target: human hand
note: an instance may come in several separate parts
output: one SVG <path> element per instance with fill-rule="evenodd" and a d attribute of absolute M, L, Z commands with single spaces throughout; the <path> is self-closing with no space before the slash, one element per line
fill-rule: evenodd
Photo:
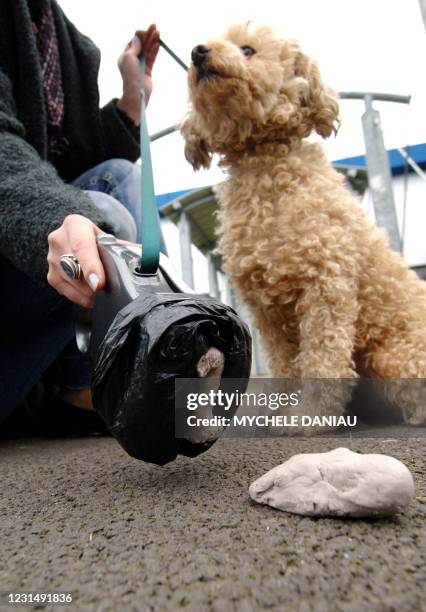
<path fill-rule="evenodd" d="M 134 38 L 128 43 L 118 60 L 118 65 L 123 81 L 123 94 L 121 98 L 117 103 L 117 107 L 128 115 L 136 125 L 140 125 L 140 97 L 141 81 L 139 57 L 143 50 L 145 59 L 145 79 L 144 83 L 145 103 L 147 105 L 152 92 L 152 70 L 160 45 L 160 34 L 155 24 L 151 24 L 147 31 L 138 30 L 135 34 Z"/>
<path fill-rule="evenodd" d="M 105 285 L 105 273 L 99 255 L 96 241 L 96 237 L 104 232 L 83 215 L 72 214 L 66 217 L 61 227 L 50 233 L 48 237 L 49 248 L 47 260 L 49 265 L 47 281 L 56 291 L 73 302 L 87 308 L 92 308 L 95 293 Z M 59 260 L 62 255 L 71 253 L 76 257 L 81 267 L 81 280 L 71 280 L 61 268 Z"/>

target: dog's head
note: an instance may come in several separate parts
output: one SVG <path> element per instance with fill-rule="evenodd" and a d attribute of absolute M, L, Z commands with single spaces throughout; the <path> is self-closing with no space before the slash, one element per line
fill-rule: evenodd
<path fill-rule="evenodd" d="M 227 154 L 244 150 L 260 142 L 277 141 L 306 137 L 314 130 L 323 137 L 328 137 L 335 129 L 338 116 L 338 106 L 335 93 L 322 83 L 317 63 L 302 52 L 297 42 L 293 40 L 282 40 L 269 28 L 264 27 L 255 29 L 248 24 L 230 28 L 224 37 L 210 40 L 207 44 L 196 46 L 192 52 L 192 62 L 188 75 L 190 102 L 191 107 L 181 126 L 181 131 L 186 141 L 185 155 L 194 168 L 209 167 L 212 153 Z"/>

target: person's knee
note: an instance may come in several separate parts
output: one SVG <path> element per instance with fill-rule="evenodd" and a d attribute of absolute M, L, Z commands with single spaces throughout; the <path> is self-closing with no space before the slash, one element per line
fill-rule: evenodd
<path fill-rule="evenodd" d="M 135 172 L 137 172 L 138 166 L 134 163 L 126 159 L 120 158 L 112 158 L 100 164 L 97 168 L 98 172 L 106 175 L 110 174 L 114 177 L 114 181 L 117 185 L 122 182 L 130 175 Z"/>
<path fill-rule="evenodd" d="M 86 191 L 87 195 L 91 198 L 95 205 L 100 210 L 105 221 L 111 228 L 112 233 L 119 239 L 135 242 L 137 234 L 136 224 L 132 216 L 128 211 L 118 200 L 111 196 L 102 192 L 94 191 Z"/>

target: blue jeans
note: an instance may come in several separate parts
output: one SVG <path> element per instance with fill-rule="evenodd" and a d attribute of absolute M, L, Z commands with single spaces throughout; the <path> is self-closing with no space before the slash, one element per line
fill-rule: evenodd
<path fill-rule="evenodd" d="M 122 239 L 141 244 L 141 173 L 140 166 L 123 159 L 111 159 L 89 170 L 72 182 L 73 185 L 86 191 L 100 210 L 104 212 L 105 216 L 113 227 L 113 234 Z M 165 254 L 167 253 L 163 237 L 160 232 L 160 250 Z"/>
<path fill-rule="evenodd" d="M 43 287 L 2 259 L 0 263 L 4 288 L 2 310 L 0 354 L 0 425 L 16 407 L 22 403 L 30 391 L 42 378 L 47 376 L 51 384 L 76 389 L 91 387 L 91 366 L 88 356 L 80 353 L 76 347 L 72 305 L 52 289 Z M 111 159 L 88 171 L 74 181 L 72 185 L 86 191 L 96 205 L 104 214 L 105 219 L 112 228 L 115 235 L 122 239 L 139 242 L 141 229 L 140 212 L 140 167 L 124 159 Z M 163 239 L 161 239 L 161 251 L 166 252 Z"/>

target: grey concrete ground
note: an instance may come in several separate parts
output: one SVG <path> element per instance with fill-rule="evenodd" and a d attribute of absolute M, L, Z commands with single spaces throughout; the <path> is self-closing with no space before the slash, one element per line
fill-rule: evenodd
<path fill-rule="evenodd" d="M 130 459 L 111 438 L 0 441 L 1 519 L 0 590 L 35 591 L 70 591 L 74 593 L 73 610 L 210 610 L 219 612 L 268 610 L 313 611 L 426 611 L 426 483 L 423 438 L 387 439 L 290 439 L 223 440 L 198 459 L 181 458 L 162 469 Z M 354 450 L 389 453 L 406 463 L 416 480 L 416 498 L 406 512 L 388 520 L 310 519 L 284 513 L 250 502 L 247 491 L 251 481 L 297 452 L 326 451 L 341 445 L 349 446 Z"/>

